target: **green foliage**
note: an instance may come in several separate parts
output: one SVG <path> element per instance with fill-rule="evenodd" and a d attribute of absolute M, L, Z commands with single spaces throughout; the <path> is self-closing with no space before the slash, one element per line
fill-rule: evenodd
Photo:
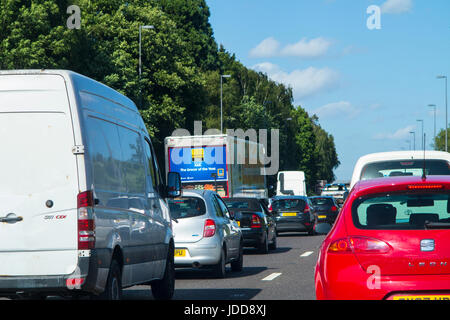
<path fill-rule="evenodd" d="M 314 184 L 316 179 L 334 180 L 333 169 L 339 165 L 333 138 L 317 124 L 318 119 L 310 117 L 304 109 L 293 105 L 292 89 L 269 79 L 267 75 L 248 69 L 222 47 L 218 48 L 209 20 L 210 12 L 205 0 L 82 0 L 75 1 L 58 0 L 1 0 L 0 13 L 0 69 L 69 69 L 95 79 L 119 91 L 135 101 L 152 136 L 160 164 L 164 160 L 163 140 L 177 128 L 185 128 L 192 132 L 194 120 L 202 120 L 204 129 L 220 128 L 220 75 L 227 74 L 232 76 L 223 80 L 223 99 L 224 129 L 280 129 L 280 170 L 305 170 L 310 187 Z M 73 3 L 81 8 L 81 29 L 68 29 L 65 24 L 69 16 L 66 10 Z M 139 75 L 139 25 L 151 25 L 155 28 L 142 30 L 142 74 Z M 274 176 L 268 178 L 270 184 L 274 182 Z"/>
<path fill-rule="evenodd" d="M 441 151 L 446 151 L 445 148 L 445 129 L 441 129 L 437 134 L 434 140 L 433 144 L 434 150 Z M 448 129 L 447 134 L 447 145 L 450 150 L 450 129 Z"/>

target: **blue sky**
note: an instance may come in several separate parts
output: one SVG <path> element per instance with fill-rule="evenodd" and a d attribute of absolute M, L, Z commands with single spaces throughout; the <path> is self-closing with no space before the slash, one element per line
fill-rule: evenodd
<path fill-rule="evenodd" d="M 416 148 L 420 146 L 421 124 L 416 120 L 423 118 L 428 150 L 433 134 L 434 123 L 432 109 L 427 104 L 437 104 L 437 131 L 445 127 L 445 110 L 444 81 L 435 79 L 437 75 L 443 74 L 450 77 L 450 0 L 229 0 L 207 0 L 211 13 L 210 22 L 213 28 L 215 40 L 238 58 L 247 67 L 267 73 L 273 80 L 290 85 L 293 89 L 296 106 L 300 105 L 310 113 L 319 115 L 319 124 L 334 137 L 341 165 L 334 171 L 338 181 L 350 180 L 354 164 L 360 156 L 373 152 L 410 149 L 411 131 L 416 131 Z M 369 30 L 366 23 L 372 14 L 367 12 L 367 7 L 375 5 L 381 9 L 380 29 Z"/>

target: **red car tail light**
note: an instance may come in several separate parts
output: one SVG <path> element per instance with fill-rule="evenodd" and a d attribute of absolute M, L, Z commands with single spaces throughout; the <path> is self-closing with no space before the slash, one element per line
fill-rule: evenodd
<path fill-rule="evenodd" d="M 303 213 L 310 213 L 310 208 L 307 203 L 304 209 Z"/>
<path fill-rule="evenodd" d="M 261 221 L 259 216 L 255 214 L 252 215 L 251 228 L 261 228 L 262 224 L 261 226 Z"/>
<path fill-rule="evenodd" d="M 78 220 L 78 250 L 87 250 L 95 248 L 95 222 L 93 216 L 93 211 L 94 199 L 92 191 L 87 191 L 78 194 L 77 198 Z"/>
<path fill-rule="evenodd" d="M 216 227 L 215 221 L 211 219 L 206 219 L 205 222 L 204 228 L 203 237 L 211 237 L 215 235 Z"/>
<path fill-rule="evenodd" d="M 360 253 L 377 254 L 381 254 L 388 253 L 392 248 L 385 242 L 377 239 L 358 236 L 351 236 L 353 237 L 343 238 L 335 241 L 331 243 L 328 249 L 328 252 L 337 253 Z"/>
<path fill-rule="evenodd" d="M 417 185 L 409 185 L 408 184 L 407 189 L 411 190 L 430 189 L 444 189 L 444 186 L 441 184 L 419 184 Z"/>
<path fill-rule="evenodd" d="M 337 211 L 337 207 L 336 206 L 332 206 L 331 209 L 332 212 L 336 212 Z"/>

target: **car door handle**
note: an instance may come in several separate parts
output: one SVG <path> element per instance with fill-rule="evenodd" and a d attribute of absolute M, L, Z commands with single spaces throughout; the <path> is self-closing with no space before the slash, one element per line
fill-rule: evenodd
<path fill-rule="evenodd" d="M 10 223 L 19 222 L 23 220 L 23 217 L 19 216 L 17 216 L 13 213 L 9 213 L 8 215 L 4 217 L 0 217 L 0 222 L 3 223 Z"/>

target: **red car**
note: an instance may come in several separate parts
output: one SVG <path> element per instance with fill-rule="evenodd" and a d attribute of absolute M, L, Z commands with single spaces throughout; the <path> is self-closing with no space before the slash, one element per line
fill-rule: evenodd
<path fill-rule="evenodd" d="M 347 199 L 335 223 L 322 244 L 315 270 L 315 287 L 317 299 L 358 299 L 419 300 L 450 300 L 450 176 L 429 176 L 425 178 L 412 177 L 383 178 L 361 181 L 356 184 Z"/>

